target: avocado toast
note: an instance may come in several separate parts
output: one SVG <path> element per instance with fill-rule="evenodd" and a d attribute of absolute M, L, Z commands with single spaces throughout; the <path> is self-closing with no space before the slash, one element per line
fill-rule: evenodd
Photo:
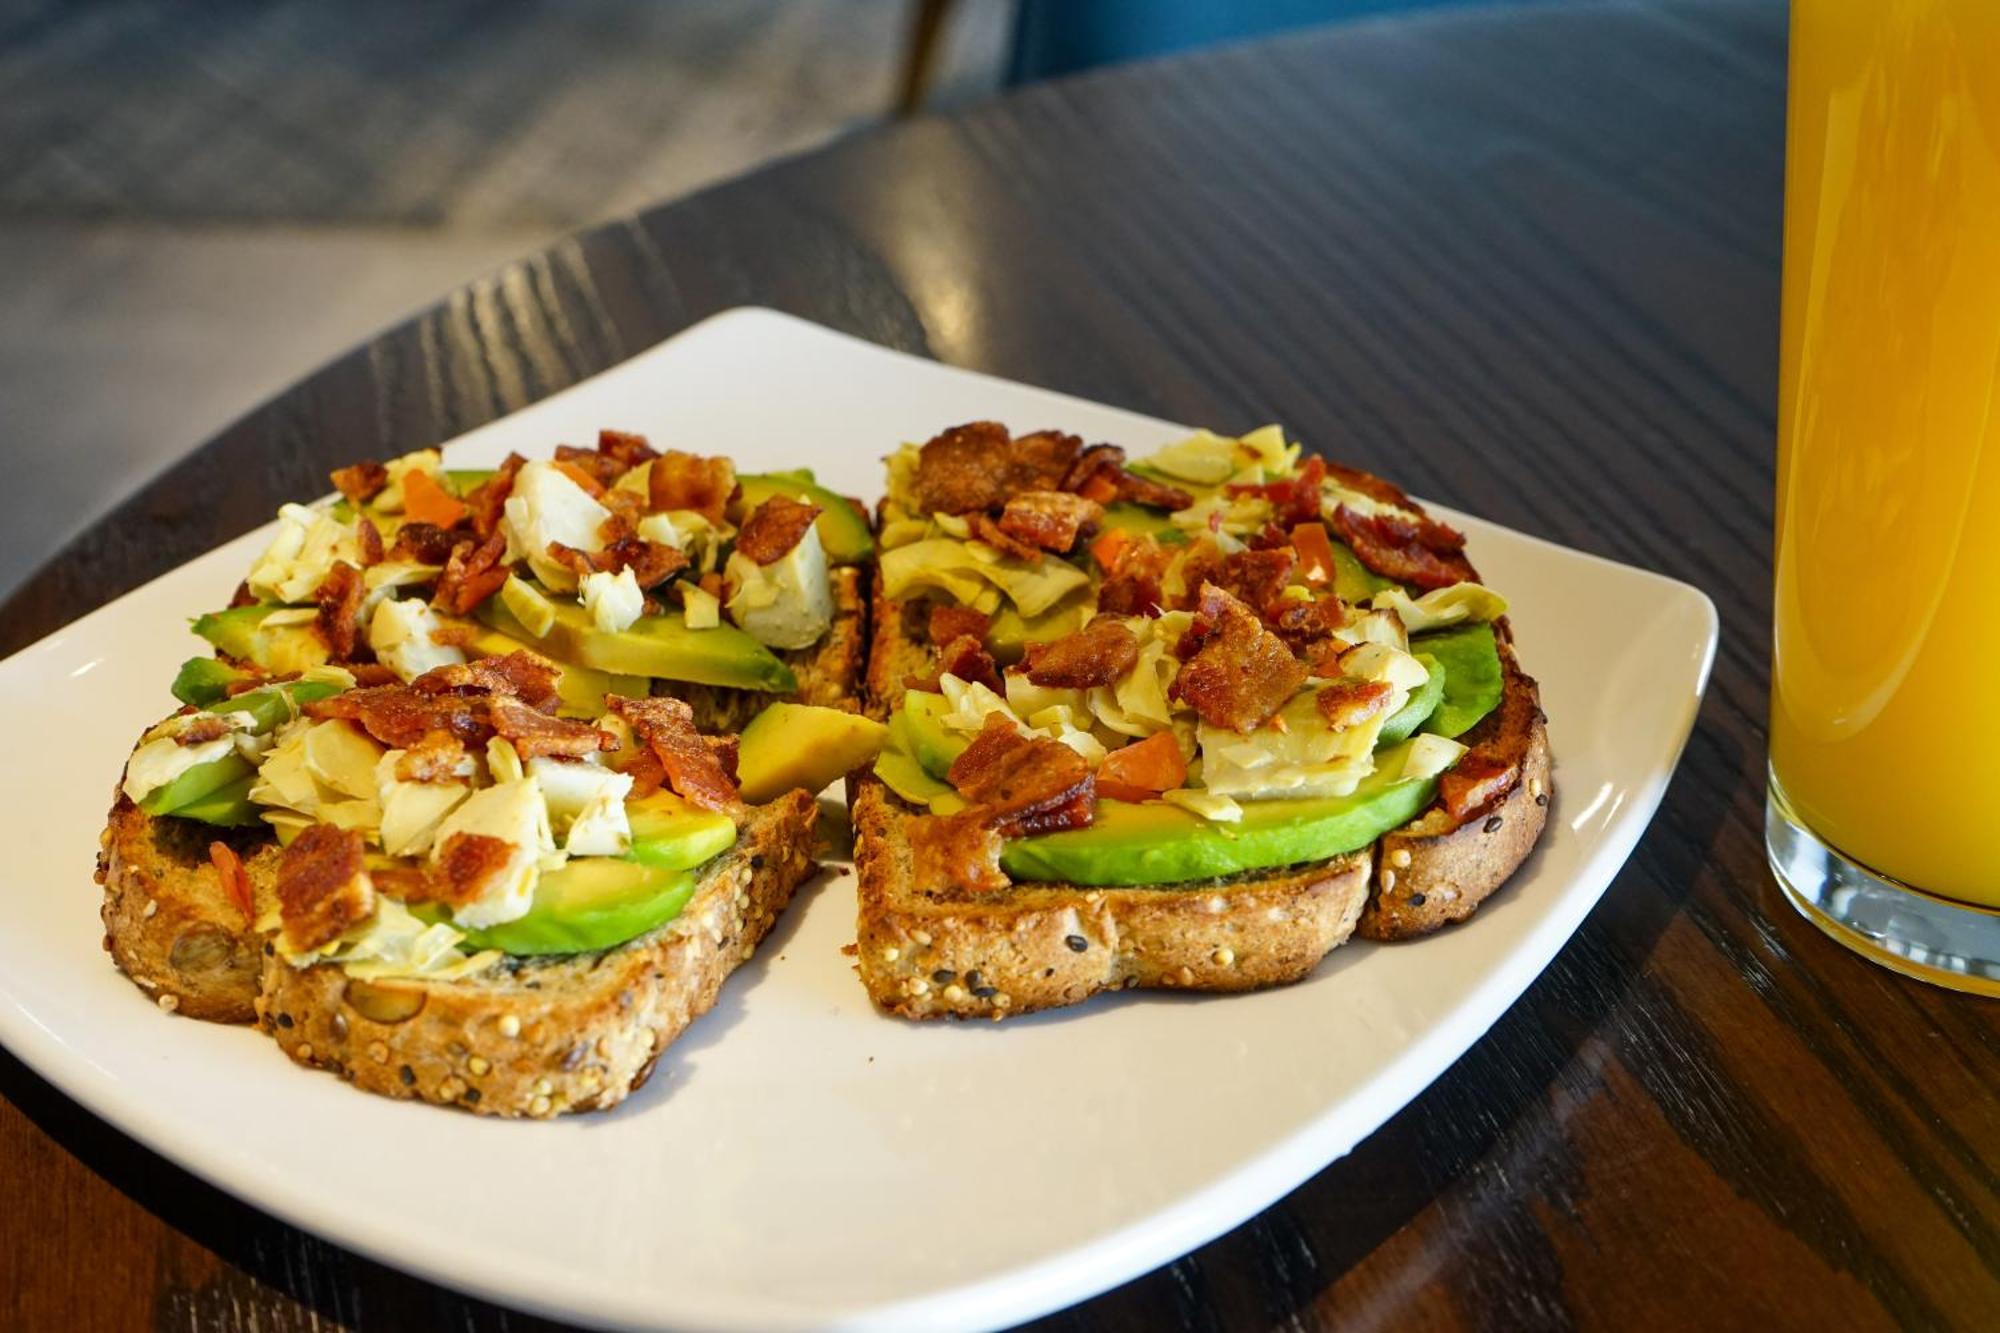
<path fill-rule="evenodd" d="M 811 867 L 817 803 L 789 780 L 825 781 L 764 727 L 746 749 L 714 727 L 787 695 L 786 715 L 854 739 L 841 711 L 860 675 L 861 613 L 854 560 L 869 555 L 867 524 L 805 476 L 737 479 L 726 460 L 654 452 L 639 438 L 607 432 L 594 451 L 563 449 L 552 463 L 511 459 L 495 473 L 446 473 L 434 452 L 336 473 L 341 502 L 291 507 L 230 608 L 195 622 L 217 655 L 184 663 L 172 691 L 185 707 L 143 734 L 122 775 L 98 858 L 107 950 L 161 1008 L 215 1021 L 256 1021 L 299 1063 L 330 1069 L 369 1091 L 500 1115 L 538 1117 L 617 1104 L 754 948 Z"/>
<path fill-rule="evenodd" d="M 1500 595 L 1480 585 L 1459 535 L 1381 478 L 1307 457 L 1273 426 L 1236 440 L 1202 432 L 1128 467 L 1121 450 L 1049 431 L 1014 438 L 997 423 L 970 423 L 894 455 L 882 513 L 869 678 L 871 710 L 889 724 L 891 739 L 856 794 L 860 976 L 878 1006 L 897 1015 L 1003 1017 L 1137 985 L 1234 991 L 1299 979 L 1345 938 L 1406 939 L 1468 916 L 1524 859 L 1541 833 L 1550 792 L 1550 755 L 1534 682 L 1517 665 Z"/>

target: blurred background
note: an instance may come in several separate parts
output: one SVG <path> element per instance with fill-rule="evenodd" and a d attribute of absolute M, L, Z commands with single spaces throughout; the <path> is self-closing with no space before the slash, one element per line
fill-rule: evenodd
<path fill-rule="evenodd" d="M 1015 84 L 1284 29 L 1454 3 L 1508 3 L 1520 0 L 327 0 L 0 0 L 0 439 L 12 469 L 0 499 L 0 596 L 146 477 L 322 362 L 455 287 L 570 230 L 672 197 L 898 115 L 960 106 Z"/>

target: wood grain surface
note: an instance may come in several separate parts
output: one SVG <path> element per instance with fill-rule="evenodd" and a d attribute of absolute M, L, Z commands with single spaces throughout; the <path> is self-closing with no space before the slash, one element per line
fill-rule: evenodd
<path fill-rule="evenodd" d="M 2000 1007 L 1912 982 L 1849 956 L 1792 913 L 1767 873 L 1761 840 L 1785 33 L 1782 5 L 1757 3 L 1489 11 L 1356 26 L 1040 87 L 972 113 L 879 132 L 561 244 L 451 298 L 248 416 L 81 538 L 0 612 L 0 647 L 17 648 L 175 563 L 264 520 L 280 497 L 318 493 L 330 465 L 440 442 L 620 360 L 710 313 L 740 303 L 770 304 L 891 346 L 1173 418 L 1243 428 L 1277 416 L 1307 441 L 1499 522 L 1693 582 L 1715 598 L 1724 629 L 1712 685 L 1675 785 L 1629 864 L 1546 974 L 1452 1070 L 1365 1143 L 1250 1223 L 1167 1267 L 1047 1321 L 1060 1329 L 1378 1328 L 1973 1328 L 2000 1325 Z M 10 1061 L 0 1066 L 0 1326 L 41 1329 L 535 1328 L 539 1322 L 462 1299 L 272 1222 L 135 1146 Z"/>

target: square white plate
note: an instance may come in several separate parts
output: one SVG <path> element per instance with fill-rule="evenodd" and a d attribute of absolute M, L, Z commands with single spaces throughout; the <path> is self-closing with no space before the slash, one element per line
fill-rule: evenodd
<path fill-rule="evenodd" d="M 1610 882 L 1658 805 L 1696 712 L 1717 641 L 1714 608 L 1695 588 L 1451 514 L 1489 583 L 1508 594 L 1524 665 L 1541 680 L 1561 791 L 1540 850 L 1471 923 L 1410 946 L 1346 945 L 1300 986 L 1232 998 L 1125 995 L 1007 1024 L 914 1025 L 875 1014 L 840 948 L 854 939 L 853 876 L 830 870 L 806 887 L 757 958 L 732 977 L 716 1009 L 664 1055 L 653 1082 L 615 1112 L 544 1123 L 498 1122 L 360 1095 L 329 1076 L 293 1067 L 256 1032 L 167 1017 L 117 973 L 103 952 L 91 869 L 103 812 L 133 738 L 173 706 L 166 687 L 178 662 L 197 651 L 186 617 L 224 602 L 268 534 L 250 534 L 144 587 L 0 664 L 0 720 L 13 756 L 0 770 L 0 822 L 12 867 L 0 897 L 0 1040 L 47 1079 L 142 1142 L 254 1205 L 382 1261 L 508 1304 L 590 1323 L 634 1327 L 933 1327 L 1008 1323 L 1068 1304 L 1157 1266 L 1248 1218 L 1364 1138 L 1449 1066 L 1540 972 Z M 873 498 L 884 453 L 950 423 L 986 417 L 1150 449 L 1183 427 L 886 351 L 773 312 L 742 309 L 715 317 L 605 374 L 455 441 L 447 461 L 470 467 L 621 427 L 688 450 L 731 453 L 745 470 L 810 465 L 836 489 Z"/>

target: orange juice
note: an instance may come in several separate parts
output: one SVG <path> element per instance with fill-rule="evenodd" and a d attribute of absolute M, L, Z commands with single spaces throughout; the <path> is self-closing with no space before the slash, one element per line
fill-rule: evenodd
<path fill-rule="evenodd" d="M 1826 842 L 1876 871 L 1941 896 L 2000 908 L 2000 418 L 1994 406 L 2000 383 L 2000 0 L 1793 0 L 1781 347 L 1771 759 L 1775 776 L 1799 817 Z"/>

